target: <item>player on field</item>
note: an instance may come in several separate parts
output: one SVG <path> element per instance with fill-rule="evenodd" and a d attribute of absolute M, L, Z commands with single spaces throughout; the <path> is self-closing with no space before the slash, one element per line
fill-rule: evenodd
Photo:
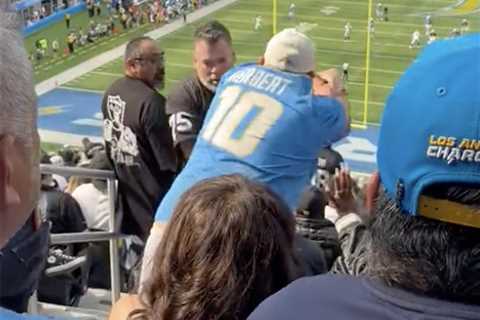
<path fill-rule="evenodd" d="M 346 22 L 346 24 L 344 26 L 344 41 L 350 40 L 351 39 L 352 25 L 351 26 L 350 22 Z"/>
<path fill-rule="evenodd" d="M 449 36 L 447 37 L 452 38 L 453 38 L 457 37 L 461 35 L 461 32 L 458 30 L 460 29 L 454 28 L 449 32 Z"/>
<path fill-rule="evenodd" d="M 260 16 L 256 16 L 255 19 L 254 25 L 254 29 L 255 31 L 259 31 L 262 27 L 263 26 L 262 17 Z"/>
<path fill-rule="evenodd" d="M 342 78 L 344 81 L 348 81 L 349 75 L 349 63 L 345 62 L 342 65 Z"/>
<path fill-rule="evenodd" d="M 410 43 L 409 47 L 410 49 L 414 48 L 418 48 L 420 45 L 420 32 L 417 30 L 415 30 L 412 34 L 411 42 Z"/>
<path fill-rule="evenodd" d="M 428 36 L 429 36 L 432 30 L 433 25 L 431 15 L 426 15 L 424 21 L 425 31 L 425 35 Z"/>
<path fill-rule="evenodd" d="M 295 13 L 296 5 L 293 3 L 292 2 L 289 6 L 288 11 L 288 19 L 291 20 L 295 18 Z"/>
<path fill-rule="evenodd" d="M 461 23 L 460 30 L 460 32 L 463 36 L 463 34 L 468 32 L 469 30 L 469 22 L 468 20 L 464 18 Z"/>
<path fill-rule="evenodd" d="M 382 3 L 377 3 L 375 11 L 376 15 L 376 18 L 380 21 L 384 20 L 383 19 L 383 14 L 384 12 Z"/>
<path fill-rule="evenodd" d="M 389 22 L 388 11 L 389 13 L 388 9 L 389 10 L 387 6 L 386 5 L 383 9 L 383 21 L 387 22 L 388 20 Z"/>
<path fill-rule="evenodd" d="M 436 40 L 437 40 L 437 33 L 432 29 L 429 35 L 428 39 L 427 44 L 430 44 Z"/>
<path fill-rule="evenodd" d="M 334 68 L 318 75 L 314 74 L 315 64 L 315 52 L 312 40 L 294 29 L 286 29 L 274 36 L 268 43 L 264 55 L 259 64 L 250 63 L 237 66 L 223 75 L 215 96 L 208 110 L 204 123 L 186 166 L 176 179 L 166 198 L 162 201 L 156 213 L 156 221 L 147 244 L 144 256 L 141 283 L 146 281 L 151 267 L 151 258 L 161 238 L 165 225 L 181 195 L 198 181 L 211 177 L 237 173 L 266 184 L 288 204 L 292 212 L 297 207 L 300 196 L 315 172 L 319 153 L 322 149 L 347 135 L 349 128 L 349 124 L 345 90 L 338 73 Z"/>
<path fill-rule="evenodd" d="M 368 32 L 371 37 L 374 37 L 375 31 L 375 23 L 373 18 L 370 18 L 368 22 Z"/>

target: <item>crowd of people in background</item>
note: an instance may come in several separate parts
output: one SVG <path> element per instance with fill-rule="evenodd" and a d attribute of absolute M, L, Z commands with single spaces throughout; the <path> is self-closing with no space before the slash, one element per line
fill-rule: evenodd
<path fill-rule="evenodd" d="M 152 24 L 159 25 L 163 23 L 167 23 L 181 16 L 185 23 L 187 22 L 187 14 L 203 6 L 208 4 L 208 0 L 168 0 L 164 1 L 158 0 L 145 2 L 110 0 L 106 1 L 94 0 L 86 0 L 85 3 L 89 21 L 87 25 L 79 25 L 72 22 L 72 15 L 68 13 L 64 14 L 65 27 L 68 33 L 65 39 L 56 39 L 40 38 L 35 41 L 35 46 L 30 56 L 32 61 L 41 61 L 45 58 L 62 56 L 75 53 L 76 49 L 80 48 L 106 37 L 110 37 L 127 30 L 148 24 Z"/>
<path fill-rule="evenodd" d="M 32 75 L 15 14 L 0 6 L 0 42 L 7 44 L 0 56 L 0 101 L 0 319 L 43 319 L 42 316 L 21 315 L 34 291 L 45 301 L 75 306 L 88 286 L 108 288 L 107 247 L 88 244 L 48 245 L 48 233 L 58 233 L 106 230 L 110 210 L 105 181 L 41 173 L 39 163 L 113 170 L 119 183 L 115 211 L 124 218 L 119 231 L 131 238 L 124 247 L 125 254 L 136 253 L 136 263 L 129 262 L 122 275 L 123 290 L 128 293 L 112 307 L 110 318 L 116 320 L 253 319 L 381 319 L 480 319 L 480 141 L 480 91 L 471 89 L 480 82 L 479 62 L 480 34 L 470 34 L 432 43 L 418 57 L 397 82 L 385 106 L 380 129 L 377 157 L 378 168 L 363 185 L 357 182 L 332 145 L 349 134 L 350 127 L 348 95 L 342 73 L 335 69 L 318 71 L 313 41 L 297 29 L 286 29 L 271 37 L 260 60 L 235 66 L 235 55 L 229 30 L 218 21 L 208 21 L 197 28 L 193 37 L 193 73 L 165 97 L 155 89 L 163 87 L 166 76 L 164 52 L 157 42 L 146 36 L 129 40 L 124 55 L 124 77 L 115 81 L 105 92 L 102 103 L 104 144 L 84 139 L 80 148 L 66 147 L 56 153 L 41 152 L 37 124 L 37 108 Z"/>

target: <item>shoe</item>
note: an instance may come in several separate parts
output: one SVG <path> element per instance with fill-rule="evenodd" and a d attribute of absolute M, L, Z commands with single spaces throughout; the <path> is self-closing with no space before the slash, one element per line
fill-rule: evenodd
<path fill-rule="evenodd" d="M 47 267 L 45 271 L 45 275 L 51 277 L 68 274 L 84 265 L 87 261 L 87 258 L 84 256 L 77 257 L 73 256 L 65 255 L 61 249 L 49 249 L 49 255 L 47 259 Z"/>

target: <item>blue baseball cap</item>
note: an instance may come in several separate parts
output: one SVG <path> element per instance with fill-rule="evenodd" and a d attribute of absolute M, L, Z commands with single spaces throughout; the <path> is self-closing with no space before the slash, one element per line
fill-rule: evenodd
<path fill-rule="evenodd" d="M 398 81 L 387 100 L 381 123 L 377 155 L 377 162 L 381 180 L 388 196 L 395 200 L 404 213 L 411 215 L 417 215 L 447 222 L 480 228 L 480 211 L 468 206 L 442 199 L 435 199 L 422 195 L 422 191 L 428 186 L 443 183 L 480 185 L 480 34 L 476 33 L 471 35 L 434 42 L 426 47 Z"/>

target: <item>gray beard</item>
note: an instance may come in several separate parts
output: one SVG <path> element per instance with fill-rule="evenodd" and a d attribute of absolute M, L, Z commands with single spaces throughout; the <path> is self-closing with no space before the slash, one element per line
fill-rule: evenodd
<path fill-rule="evenodd" d="M 217 85 L 215 85 L 207 81 L 202 80 L 199 76 L 199 79 L 203 86 L 204 86 L 211 91 L 214 92 L 216 91 Z"/>

